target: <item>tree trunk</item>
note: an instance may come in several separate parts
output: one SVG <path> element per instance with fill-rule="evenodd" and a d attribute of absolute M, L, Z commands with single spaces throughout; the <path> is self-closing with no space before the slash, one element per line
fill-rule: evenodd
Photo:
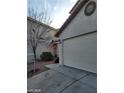
<path fill-rule="evenodd" d="M 36 67 L 36 49 L 33 49 L 34 55 L 34 69 L 33 67 L 35 73 Z"/>

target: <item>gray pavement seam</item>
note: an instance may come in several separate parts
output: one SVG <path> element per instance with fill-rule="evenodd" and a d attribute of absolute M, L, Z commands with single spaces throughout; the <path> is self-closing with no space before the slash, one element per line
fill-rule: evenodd
<path fill-rule="evenodd" d="M 61 93 L 66 89 L 81 79 L 89 75 L 90 74 L 86 74 L 86 75 L 77 80 L 74 81 L 63 89 L 58 93 Z"/>

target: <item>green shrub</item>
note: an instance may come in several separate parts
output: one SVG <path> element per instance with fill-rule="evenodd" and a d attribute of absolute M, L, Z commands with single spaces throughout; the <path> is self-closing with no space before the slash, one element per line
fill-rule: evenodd
<path fill-rule="evenodd" d="M 51 52 L 43 52 L 40 56 L 41 60 L 44 61 L 52 61 L 54 57 L 53 56 Z"/>

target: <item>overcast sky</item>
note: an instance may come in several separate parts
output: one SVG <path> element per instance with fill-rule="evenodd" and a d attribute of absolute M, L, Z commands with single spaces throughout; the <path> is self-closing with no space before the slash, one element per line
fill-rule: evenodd
<path fill-rule="evenodd" d="M 69 12 L 72 8 L 76 2 L 77 0 L 30 0 L 31 7 L 33 7 L 38 10 L 40 11 L 40 10 L 42 6 L 41 5 L 43 4 L 40 4 L 44 1 L 45 1 L 46 7 L 48 8 L 49 12 L 49 13 L 53 19 L 53 22 L 51 24 L 52 27 L 56 28 L 60 28 L 61 26 L 65 21 L 68 17 L 69 16 Z"/>

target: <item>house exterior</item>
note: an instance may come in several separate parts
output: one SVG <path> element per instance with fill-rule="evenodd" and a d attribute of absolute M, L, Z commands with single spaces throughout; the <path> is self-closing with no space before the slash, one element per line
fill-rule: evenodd
<path fill-rule="evenodd" d="M 58 37 L 62 41 L 58 44 L 59 58 L 60 64 L 66 65 L 72 67 L 85 70 L 90 72 L 97 73 L 97 7 L 96 9 L 97 1 L 95 0 L 79 0 L 75 5 L 70 12 L 71 14 L 64 24 L 62 26 L 55 36 Z"/>
<path fill-rule="evenodd" d="M 56 29 L 45 24 L 33 19 L 29 17 L 27 17 L 27 42 L 28 44 L 29 43 L 28 45 L 27 43 L 27 60 L 28 63 L 32 63 L 34 58 L 32 48 L 30 44 L 30 40 L 29 36 L 30 38 L 30 35 L 29 34 L 31 29 L 34 28 L 35 30 L 36 26 L 34 25 L 38 24 L 39 26 L 39 31 L 42 32 L 43 32 L 43 33 L 42 37 L 46 40 L 45 41 L 39 44 L 36 50 L 36 55 L 37 59 L 40 59 L 40 54 L 41 56 L 42 52 L 51 52 L 54 56 L 56 54 L 54 48 L 49 48 L 49 42 L 48 41 L 54 38 L 55 35 L 57 31 Z M 47 30 L 44 32 L 43 31 L 44 28 Z M 31 27 L 32 26 L 34 27 Z"/>

